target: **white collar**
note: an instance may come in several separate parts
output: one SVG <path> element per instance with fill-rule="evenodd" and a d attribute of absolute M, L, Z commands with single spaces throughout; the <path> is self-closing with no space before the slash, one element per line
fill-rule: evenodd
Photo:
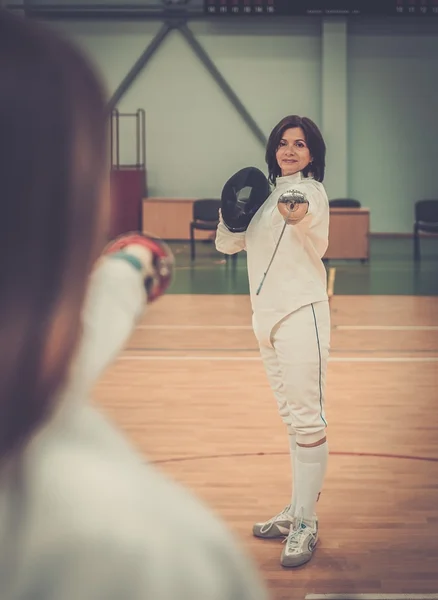
<path fill-rule="evenodd" d="M 280 186 L 281 185 L 288 185 L 297 183 L 305 179 L 301 171 L 298 172 L 292 175 L 279 177 L 276 178 L 276 187 Z"/>

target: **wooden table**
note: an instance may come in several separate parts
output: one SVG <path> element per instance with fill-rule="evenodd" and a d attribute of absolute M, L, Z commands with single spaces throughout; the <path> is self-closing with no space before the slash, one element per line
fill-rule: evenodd
<path fill-rule="evenodd" d="M 148 197 L 143 200 L 142 216 L 143 232 L 147 231 L 165 240 L 190 240 L 190 223 L 192 220 L 193 206 L 194 198 L 188 198 Z M 195 233 L 196 239 L 208 239 L 212 237 L 212 232 L 197 230 Z"/>
<path fill-rule="evenodd" d="M 370 210 L 365 208 L 330 208 L 330 217 L 329 247 L 324 258 L 331 259 L 356 259 L 369 260 L 369 240 Z M 192 219 L 192 215 L 194 198 L 147 197 L 143 200 L 142 213 L 143 231 L 148 231 L 165 240 L 189 240 L 190 236 L 189 226 Z M 201 240 L 212 238 L 212 232 L 196 231 L 196 238 Z"/>
<path fill-rule="evenodd" d="M 370 210 L 365 208 L 330 208 L 329 246 L 324 258 L 329 259 L 354 259 L 369 260 Z"/>

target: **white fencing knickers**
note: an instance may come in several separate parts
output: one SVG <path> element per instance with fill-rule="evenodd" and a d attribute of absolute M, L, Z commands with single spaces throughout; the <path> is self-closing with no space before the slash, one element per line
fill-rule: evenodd
<path fill-rule="evenodd" d="M 272 330 L 269 339 L 257 334 L 257 317 L 254 318 L 255 332 L 258 338 L 261 355 L 270 385 L 277 401 L 280 415 L 290 433 L 296 433 L 296 443 L 310 444 L 318 441 L 324 437 L 327 424 L 324 411 L 324 400 L 327 365 L 330 343 L 330 311 L 328 301 L 324 301 L 305 306 L 283 318 Z"/>

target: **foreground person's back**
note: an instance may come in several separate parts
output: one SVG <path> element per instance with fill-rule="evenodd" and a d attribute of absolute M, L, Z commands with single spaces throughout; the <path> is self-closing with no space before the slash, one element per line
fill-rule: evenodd
<path fill-rule="evenodd" d="M 93 330 L 79 354 L 74 383 L 69 391 L 62 395 L 58 412 L 3 474 L 0 488 L 1 510 L 0 528 L 2 600 L 146 600 L 258 600 L 266 597 L 253 569 L 241 555 L 225 528 L 189 493 L 142 460 L 104 417 L 86 403 L 87 388 L 104 363 L 87 360 L 91 355 L 106 360 L 123 343 L 143 305 L 142 279 L 129 264 L 111 261 L 96 271 L 87 316 L 93 323 Z M 124 324 L 116 333 L 104 326 L 107 320 Z"/>
<path fill-rule="evenodd" d="M 89 276 L 104 244 L 105 220 L 106 101 L 92 71 L 74 48 L 45 31 L 0 9 L 0 180 L 1 184 L 0 257 L 0 599 L 4 600 L 263 600 L 267 596 L 253 567 L 241 553 L 226 529 L 196 498 L 142 460 L 125 439 L 97 410 L 87 404 L 92 386 L 129 337 L 147 302 L 143 272 L 136 267 L 136 260 L 103 259 Z"/>

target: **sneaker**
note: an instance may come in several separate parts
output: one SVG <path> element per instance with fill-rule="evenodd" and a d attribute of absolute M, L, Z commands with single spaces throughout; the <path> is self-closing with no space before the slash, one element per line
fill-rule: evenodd
<path fill-rule="evenodd" d="M 290 504 L 281 512 L 269 520 L 268 521 L 254 524 L 253 529 L 253 535 L 260 538 L 269 539 L 284 537 L 288 535 L 294 523 L 294 517 L 289 514 Z"/>
<path fill-rule="evenodd" d="M 309 562 L 318 541 L 318 522 L 315 518 L 313 525 L 306 524 L 302 518 L 297 518 L 293 528 L 290 531 L 285 541 L 285 545 L 281 555 L 281 564 L 285 567 L 297 567 Z"/>

